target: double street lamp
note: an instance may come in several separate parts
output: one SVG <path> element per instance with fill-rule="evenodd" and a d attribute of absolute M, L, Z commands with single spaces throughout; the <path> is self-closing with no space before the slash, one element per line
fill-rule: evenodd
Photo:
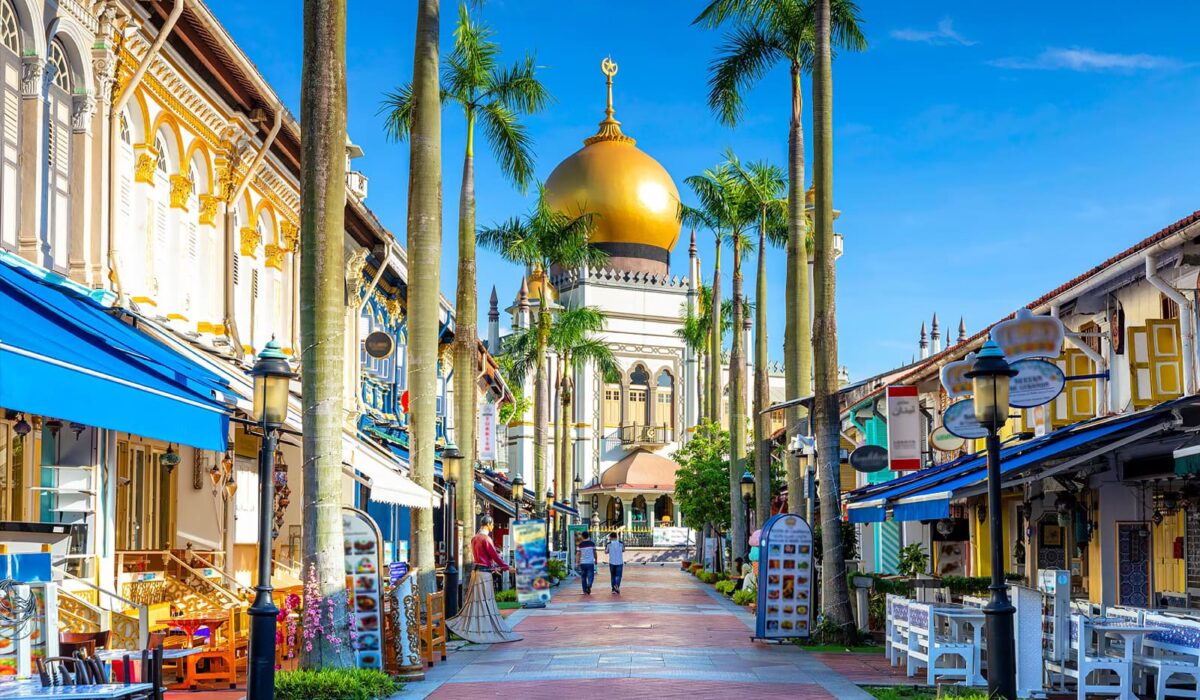
<path fill-rule="evenodd" d="M 744 516 L 746 539 L 745 546 L 746 544 L 745 552 L 749 553 L 749 539 L 751 534 L 750 525 L 750 503 L 755 491 L 755 481 L 752 473 L 747 468 L 741 477 L 740 484 L 740 490 L 744 508 Z"/>
<path fill-rule="evenodd" d="M 250 373 L 253 378 L 253 416 L 262 432 L 258 463 L 260 492 L 259 507 L 258 581 L 254 602 L 248 611 L 251 621 L 247 688 L 249 700 L 270 700 L 274 695 L 277 608 L 273 602 L 271 581 L 274 501 L 274 463 L 278 440 L 278 430 L 285 421 L 288 407 L 290 382 L 294 375 L 279 344 L 273 338 L 261 352 Z"/>
<path fill-rule="evenodd" d="M 991 599 L 985 607 L 988 657 L 988 697 L 1016 700 L 1014 622 L 1015 609 L 1008 596 L 1004 573 L 1002 519 L 998 516 L 1002 512 L 999 429 L 1009 420 L 1009 380 L 1018 373 L 1008 364 L 1003 352 L 995 342 L 989 339 L 982 347 L 971 370 L 964 375 L 972 380 L 975 418 L 986 429 L 988 513 L 994 514 L 990 521 L 991 561 Z"/>

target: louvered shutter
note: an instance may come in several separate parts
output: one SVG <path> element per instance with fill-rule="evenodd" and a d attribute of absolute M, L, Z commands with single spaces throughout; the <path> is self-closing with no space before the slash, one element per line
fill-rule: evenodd
<path fill-rule="evenodd" d="M 1156 319 L 1147 321 L 1146 329 L 1151 381 L 1151 394 L 1155 402 L 1165 401 L 1182 396 L 1184 391 L 1180 325 L 1178 319 Z"/>
<path fill-rule="evenodd" d="M 1092 418 L 1096 415 L 1095 392 L 1095 379 L 1067 380 L 1063 393 L 1054 400 L 1053 424 L 1055 428 Z M 1064 351 L 1056 363 L 1067 377 L 1095 374 L 1095 363 L 1080 349 L 1072 348 Z"/>
<path fill-rule="evenodd" d="M 196 220 L 188 220 L 183 222 L 184 242 L 186 246 L 185 256 L 187 261 L 187 269 L 196 272 L 200 272 L 204 269 L 199 265 L 200 255 L 199 247 L 200 243 Z M 194 304 L 192 303 L 194 286 L 196 278 L 189 275 L 186 279 L 187 285 L 182 284 L 183 280 L 178 283 L 183 295 L 182 307 L 185 313 L 190 313 Z"/>
<path fill-rule="evenodd" d="M 20 69 L 15 56 L 4 53 L 2 68 L 3 105 L 0 114 L 2 125 L 0 132 L 0 241 L 16 247 L 18 241 L 17 231 L 19 216 L 19 173 L 20 75 Z"/>
<path fill-rule="evenodd" d="M 1127 331 L 1127 343 L 1126 354 L 1128 358 L 1131 390 L 1131 402 L 1134 408 L 1143 408 L 1155 404 L 1150 356 L 1150 345 L 1147 326 L 1128 326 Z"/>
<path fill-rule="evenodd" d="M 171 300 L 167 299 L 167 288 L 169 284 L 168 266 L 171 252 L 168 234 L 167 207 L 156 201 L 153 205 L 153 235 L 155 243 L 154 268 L 153 274 L 154 282 L 153 288 L 158 297 L 157 301 L 161 308 L 170 308 Z M 163 186 L 160 181 L 159 186 Z"/>

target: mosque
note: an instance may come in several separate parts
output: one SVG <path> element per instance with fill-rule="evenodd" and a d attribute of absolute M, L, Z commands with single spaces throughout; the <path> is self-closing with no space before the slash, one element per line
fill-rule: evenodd
<path fill-rule="evenodd" d="M 577 503 L 584 521 L 606 528 L 646 530 L 652 525 L 680 524 L 674 501 L 676 463 L 670 458 L 692 434 L 699 419 L 699 359 L 678 334 L 688 309 L 697 309 L 702 270 L 693 231 L 688 252 L 688 275 L 671 276 L 670 257 L 680 237 L 681 225 L 677 216 L 680 194 L 671 174 L 624 133 L 614 114 L 611 89 L 617 66 L 606 58 L 602 65 L 608 88 L 607 107 L 597 133 L 584 139 L 583 147 L 560 162 L 544 184 L 547 201 L 555 209 L 569 213 L 591 212 L 597 215 L 591 241 L 610 256 L 603 269 L 529 270 L 510 312 L 513 328 L 527 328 L 540 304 L 601 309 L 607 322 L 600 338 L 612 351 L 621 372 L 605 376 L 592 365 L 570 374 L 573 397 L 569 425 L 572 475 L 567 484 L 556 484 L 554 440 L 546 451 L 547 481 L 565 503 Z M 508 473 L 520 473 L 527 484 L 533 484 L 533 410 L 508 426 L 505 439 Z M 501 353 L 498 301 L 493 292 L 489 321 L 489 351 Z M 782 400 L 784 393 L 782 367 L 771 367 L 771 400 Z M 550 382 L 551 420 L 558 421 L 558 389 Z M 744 330 L 747 352 L 751 354 L 752 332 L 748 324 Z M 556 358 L 550 357 L 548 377 L 558 377 Z M 532 407 L 532 380 L 521 388 Z M 747 391 L 747 416 L 751 407 Z"/>

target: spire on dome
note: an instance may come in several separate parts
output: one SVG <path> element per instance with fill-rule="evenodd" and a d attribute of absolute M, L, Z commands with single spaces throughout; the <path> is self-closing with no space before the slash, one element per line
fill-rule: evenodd
<path fill-rule="evenodd" d="M 958 334 L 956 342 L 959 343 L 965 342 L 967 340 L 967 336 L 964 318 L 960 315 L 960 321 L 958 329 Z"/>
<path fill-rule="evenodd" d="M 632 138 L 623 134 L 620 128 L 620 122 L 615 120 L 612 95 L 613 77 L 617 74 L 618 66 L 609 56 L 601 61 L 601 71 L 606 76 L 607 102 L 605 112 L 605 119 L 600 122 L 597 134 L 584 140 L 584 145 L 590 145 L 597 142 L 610 141 L 633 145 L 636 141 Z"/>
<path fill-rule="evenodd" d="M 529 302 L 527 278 L 523 275 L 518 294 L 518 307 L 522 309 L 529 309 Z"/>
<path fill-rule="evenodd" d="M 920 332 L 919 345 L 920 355 L 921 359 L 926 359 L 929 355 L 929 343 L 925 322 L 922 320 Z"/>
<path fill-rule="evenodd" d="M 490 296 L 488 317 L 489 321 L 498 320 L 499 318 L 498 298 L 496 288 L 493 284 Z"/>
<path fill-rule="evenodd" d="M 936 312 L 934 312 L 932 320 L 932 327 L 931 336 L 935 341 L 940 338 L 940 333 L 939 326 L 938 317 Z"/>
<path fill-rule="evenodd" d="M 689 249 L 689 257 L 693 258 L 697 256 L 698 252 L 696 241 L 696 235 L 694 225 L 691 230 L 690 244 Z"/>

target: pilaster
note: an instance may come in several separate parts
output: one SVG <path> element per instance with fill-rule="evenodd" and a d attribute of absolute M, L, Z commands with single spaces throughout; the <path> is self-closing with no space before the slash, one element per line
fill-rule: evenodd
<path fill-rule="evenodd" d="M 23 56 L 22 62 L 20 119 L 21 123 L 20 169 L 22 202 L 18 235 L 18 254 L 34 264 L 40 264 L 38 253 L 38 240 L 41 229 L 43 179 L 43 148 L 45 140 L 43 79 L 46 72 L 44 59 L 38 56 Z"/>
<path fill-rule="evenodd" d="M 68 262 L 70 278 L 84 285 L 91 283 L 91 262 L 97 258 L 93 247 L 96 242 L 91 234 L 92 230 L 93 201 L 96 191 L 96 181 L 89 179 L 92 173 L 93 145 L 92 130 L 97 103 L 96 98 L 88 93 L 73 96 L 70 177 L 70 240 Z"/>

